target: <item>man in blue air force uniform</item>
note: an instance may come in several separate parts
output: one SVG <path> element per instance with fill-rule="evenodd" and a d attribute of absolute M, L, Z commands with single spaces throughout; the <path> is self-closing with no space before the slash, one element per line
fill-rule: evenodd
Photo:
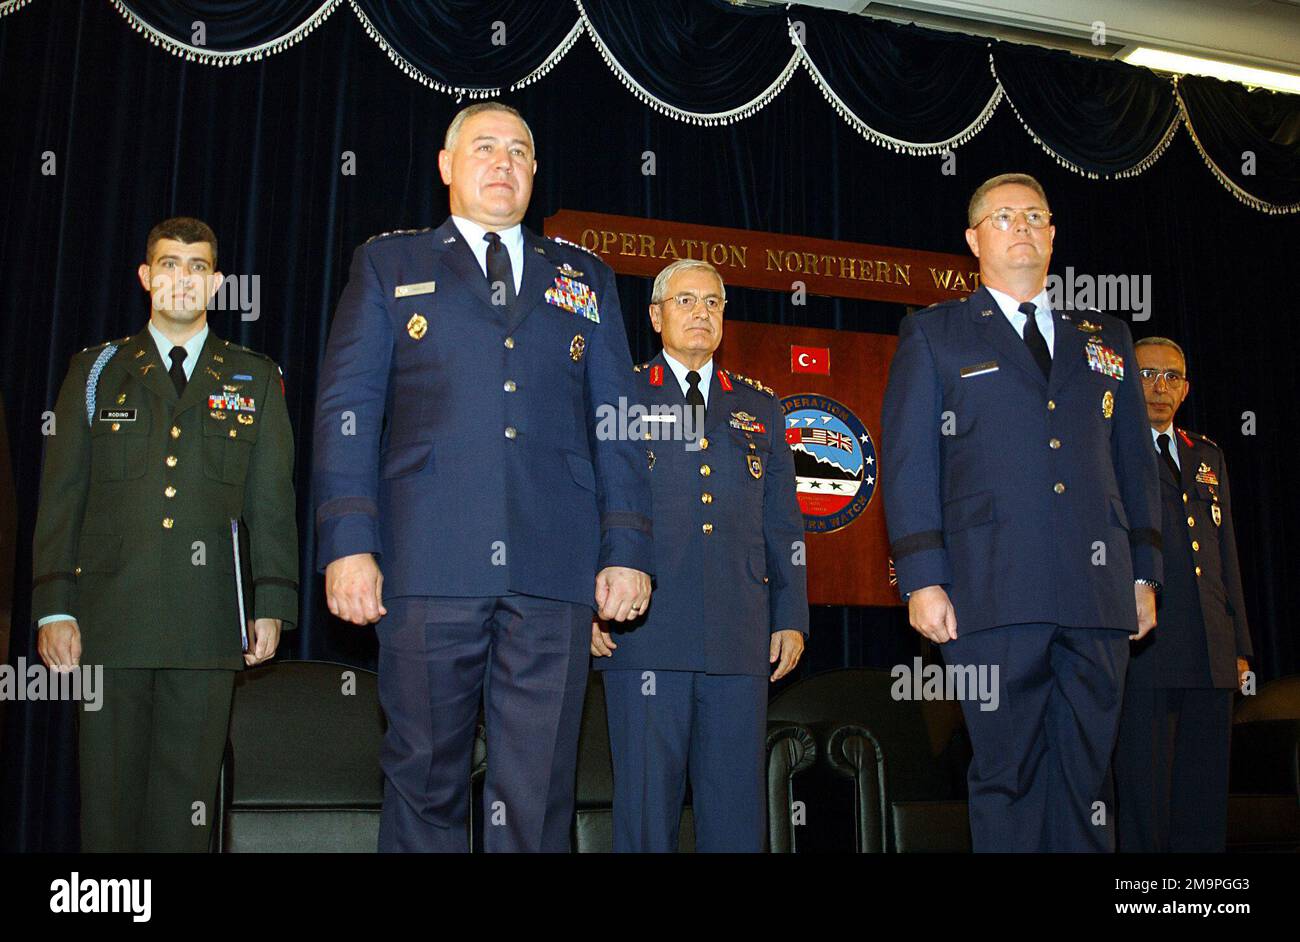
<path fill-rule="evenodd" d="M 1252 650 L 1238 562 L 1226 463 L 1219 447 L 1208 438 L 1173 426 L 1175 414 L 1190 390 L 1182 348 L 1168 338 L 1154 337 L 1138 341 L 1136 348 L 1154 448 L 1159 455 L 1164 551 L 1164 582 L 1159 602 L 1160 631 L 1133 645 L 1115 756 L 1119 850 L 1123 852 L 1223 852 L 1226 845 L 1230 745 L 1234 688 L 1242 684 Z"/>
<path fill-rule="evenodd" d="M 486 850 L 561 851 L 569 849 L 578 727 L 585 686 L 592 611 L 621 622 L 648 606 L 652 556 L 648 470 L 638 444 L 596 437 L 597 414 L 630 393 L 630 358 L 612 271 L 589 253 L 536 236 L 521 227 L 536 168 L 531 131 L 515 110 L 491 101 L 464 108 L 450 124 L 438 168 L 450 191 L 451 217 L 437 229 L 375 237 L 357 250 L 330 336 L 318 397 L 314 475 L 319 553 L 330 611 L 357 625 L 378 622 L 380 694 L 389 725 L 381 756 L 386 783 L 379 844 L 382 851 L 466 850 L 471 747 L 482 696 L 490 758 L 484 790 Z"/>
<path fill-rule="evenodd" d="M 1117 729 L 1130 637 L 1142 637 L 1155 626 L 1155 592 L 1161 577 L 1159 485 L 1130 333 L 1123 321 L 1091 311 L 1068 313 L 1049 309 L 1045 283 L 1055 230 L 1041 185 L 1023 173 L 993 177 L 975 191 L 968 209 L 967 242 L 979 261 L 982 287 L 968 298 L 940 304 L 904 319 L 884 401 L 882 467 L 892 553 L 912 626 L 942 649 L 945 663 L 986 672 L 999 686 L 998 708 L 987 711 L 972 699 L 962 703 L 975 754 L 968 774 L 973 847 L 978 851 L 1114 850 L 1107 774 Z"/>
<path fill-rule="evenodd" d="M 636 369 L 636 400 L 662 420 L 646 422 L 645 460 L 652 470 L 656 592 L 645 618 L 614 634 L 593 623 L 591 649 L 603 671 L 614 776 L 614 842 L 618 851 L 675 851 L 687 779 L 691 785 L 697 851 L 760 851 L 764 848 L 765 734 L 768 683 L 784 676 L 799 662 L 808 628 L 806 570 L 802 562 L 803 519 L 797 501 L 793 457 L 785 439 L 783 410 L 769 387 L 716 366 L 713 356 L 722 336 L 725 290 L 719 273 L 706 262 L 685 260 L 668 265 L 655 280 L 650 315 L 664 352 Z"/>

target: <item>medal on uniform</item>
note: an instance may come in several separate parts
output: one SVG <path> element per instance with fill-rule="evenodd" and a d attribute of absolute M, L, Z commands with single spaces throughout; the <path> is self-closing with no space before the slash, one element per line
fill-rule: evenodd
<path fill-rule="evenodd" d="M 236 418 L 239 423 L 245 425 L 251 425 L 254 421 L 253 417 L 242 412 L 237 414 Z"/>
<path fill-rule="evenodd" d="M 756 453 L 756 447 L 752 441 L 749 444 L 749 452 L 746 456 L 746 459 L 749 472 L 755 480 L 761 479 L 763 475 L 763 469 L 760 457 Z"/>
<path fill-rule="evenodd" d="M 558 270 L 560 275 L 569 278 L 581 278 L 584 273 L 571 267 L 569 264 L 565 263 Z"/>
<path fill-rule="evenodd" d="M 728 424 L 733 428 L 747 432 L 752 432 L 765 433 L 765 425 L 754 416 L 744 411 L 733 412 Z"/>
<path fill-rule="evenodd" d="M 1108 419 L 1112 417 L 1114 409 L 1114 397 L 1112 391 L 1106 390 L 1103 395 L 1102 402 L 1102 412 L 1103 418 Z"/>
<path fill-rule="evenodd" d="M 1100 325 L 1093 324 L 1089 320 L 1085 319 L 1076 325 L 1077 329 L 1083 332 L 1091 334 L 1099 332 L 1103 329 Z"/>
<path fill-rule="evenodd" d="M 569 355 L 574 362 L 578 362 L 582 357 L 585 351 L 585 338 L 580 334 L 576 334 L 572 341 L 569 350 Z"/>
<path fill-rule="evenodd" d="M 1201 462 L 1195 476 L 1196 482 L 1216 487 L 1219 483 L 1216 472 L 1208 466 L 1205 462 Z"/>
<path fill-rule="evenodd" d="M 1221 510 L 1220 506 L 1217 502 L 1212 504 L 1211 509 L 1211 515 L 1216 527 L 1221 525 Z"/>
<path fill-rule="evenodd" d="M 408 335 L 413 339 L 418 341 L 424 336 L 427 331 L 427 320 L 420 313 L 414 313 L 406 324 Z"/>
<path fill-rule="evenodd" d="M 655 454 L 653 450 L 647 450 L 648 466 L 649 469 L 652 470 L 656 462 L 656 458 Z"/>

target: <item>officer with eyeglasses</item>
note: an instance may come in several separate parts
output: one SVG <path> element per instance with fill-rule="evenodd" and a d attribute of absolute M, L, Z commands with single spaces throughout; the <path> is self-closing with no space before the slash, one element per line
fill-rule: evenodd
<path fill-rule="evenodd" d="M 1132 645 L 1115 759 L 1119 850 L 1126 852 L 1223 852 L 1225 843 L 1233 689 L 1243 683 L 1252 652 L 1231 517 L 1228 478 L 1222 450 L 1209 438 L 1174 426 L 1174 416 L 1189 392 L 1184 353 L 1175 342 L 1160 336 L 1137 341 L 1136 351 L 1154 446 L 1159 456 L 1165 576 L 1159 603 L 1159 630 Z"/>
<path fill-rule="evenodd" d="M 806 577 L 795 544 L 803 540 L 803 519 L 797 499 L 793 454 L 786 442 L 784 413 L 771 388 L 720 366 L 713 356 L 722 338 L 726 290 L 716 268 L 701 260 L 680 260 L 669 265 L 655 279 L 649 314 L 664 351 L 634 370 L 638 402 L 664 421 L 651 422 L 642 434 L 652 486 L 655 592 L 646 615 L 620 626 L 593 623 L 591 649 L 604 679 L 614 783 L 613 834 L 615 851 L 663 852 L 676 850 L 687 780 L 691 788 L 697 852 L 760 852 L 765 843 L 765 747 L 767 696 L 771 685 L 798 665 L 808 628 Z"/>
<path fill-rule="evenodd" d="M 884 401 L 881 479 L 893 558 L 913 628 L 939 647 L 945 663 L 985 674 L 999 689 L 998 707 L 968 699 L 961 704 L 974 749 L 968 781 L 972 847 L 977 851 L 1109 851 L 1114 845 L 1108 776 L 1131 638 L 1143 636 L 1155 626 L 1155 589 L 1160 580 L 1159 485 L 1129 330 L 1121 320 L 1097 312 L 1052 310 L 1045 287 L 1055 230 L 1043 187 L 1028 174 L 1005 174 L 977 187 L 968 206 L 966 241 L 979 261 L 981 288 L 967 298 L 945 302 L 903 319 Z"/>

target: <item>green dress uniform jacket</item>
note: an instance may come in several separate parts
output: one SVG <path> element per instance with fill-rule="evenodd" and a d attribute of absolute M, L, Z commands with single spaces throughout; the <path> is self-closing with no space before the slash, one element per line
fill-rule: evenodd
<path fill-rule="evenodd" d="M 66 612 L 77 618 L 83 647 L 82 663 L 115 668 L 243 668 L 230 521 L 235 517 L 247 531 L 255 618 L 280 618 L 289 629 L 298 617 L 298 552 L 293 481 L 293 439 L 278 367 L 267 357 L 218 338 L 210 331 L 183 394 L 179 397 L 147 327 L 134 336 L 76 353 L 57 400 L 54 425 L 48 439 L 34 543 L 33 619 Z"/>

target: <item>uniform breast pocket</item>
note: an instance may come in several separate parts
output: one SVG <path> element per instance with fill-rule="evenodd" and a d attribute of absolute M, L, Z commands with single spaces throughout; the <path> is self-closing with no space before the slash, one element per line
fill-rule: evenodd
<path fill-rule="evenodd" d="M 255 413 L 239 412 L 225 412 L 225 419 L 217 419 L 209 415 L 203 418 L 203 465 L 205 474 L 208 478 L 232 485 L 243 485 L 247 476 L 252 450 L 256 442 L 260 420 Z"/>
<path fill-rule="evenodd" d="M 149 418 L 137 411 L 134 421 L 109 421 L 96 419 L 91 428 L 92 448 L 91 465 L 92 480 L 96 482 L 109 482 L 134 479 L 146 474 L 149 443 Z"/>

